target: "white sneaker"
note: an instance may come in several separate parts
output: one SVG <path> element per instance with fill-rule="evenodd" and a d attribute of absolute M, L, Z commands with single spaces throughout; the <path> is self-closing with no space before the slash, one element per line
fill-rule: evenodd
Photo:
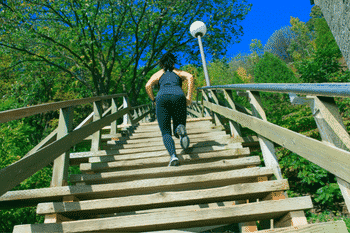
<path fill-rule="evenodd" d="M 187 149 L 189 146 L 190 142 L 189 138 L 186 133 L 186 130 L 184 125 L 180 124 L 176 129 L 176 133 L 180 136 L 180 144 L 183 149 Z"/>
<path fill-rule="evenodd" d="M 175 154 L 173 155 L 172 155 L 168 166 L 178 166 L 179 164 L 179 160 Z"/>

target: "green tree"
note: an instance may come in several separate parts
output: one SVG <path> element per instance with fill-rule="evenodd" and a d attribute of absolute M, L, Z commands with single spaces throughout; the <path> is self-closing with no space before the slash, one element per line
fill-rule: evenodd
<path fill-rule="evenodd" d="M 307 58 L 311 56 L 314 52 L 314 50 L 313 41 L 315 37 L 315 33 L 309 29 L 305 23 L 301 21 L 297 18 L 291 17 L 290 22 L 291 25 L 290 30 L 294 33 L 295 37 L 292 39 L 290 44 L 287 50 L 289 54 L 291 54 L 292 57 L 294 61 L 299 61 L 305 58 Z"/>
<path fill-rule="evenodd" d="M 271 35 L 266 44 L 264 47 L 264 52 L 268 52 L 273 54 L 288 63 L 292 61 L 292 57 L 288 50 L 289 47 L 294 37 L 295 39 L 295 35 L 293 32 L 289 27 L 285 26 L 280 29 L 276 31 Z"/>
<path fill-rule="evenodd" d="M 339 60 L 342 56 L 339 48 L 324 18 L 319 18 L 315 20 L 316 39 L 315 40 L 316 51 L 309 59 L 305 59 L 298 63 L 296 66 L 300 75 L 301 80 L 304 82 L 310 83 L 335 82 L 348 82 L 350 79 L 350 75 L 348 71 L 343 71 L 339 62 Z"/>
<path fill-rule="evenodd" d="M 161 0 L 151 1 L 144 0 L 130 2 L 121 0 L 89 0 L 65 1 L 61 0 L 53 1 L 18 1 L 10 0 L 1 2 L 0 21 L 0 47 L 10 49 L 20 58 L 11 68 L 27 62 L 44 64 L 57 67 L 76 80 L 82 83 L 89 89 L 94 91 L 94 95 L 105 95 L 110 93 L 112 83 L 118 87 L 123 83 L 129 82 L 128 93 L 135 101 L 145 83 L 144 77 L 157 65 L 159 59 L 165 50 L 175 52 L 181 51 L 187 59 L 193 59 L 199 61 L 199 53 L 196 39 L 192 37 L 188 31 L 189 25 L 197 19 L 203 20 L 208 26 L 208 32 L 204 44 L 208 52 L 215 57 L 222 56 L 226 51 L 227 44 L 237 41 L 242 32 L 242 27 L 239 23 L 249 11 L 251 6 L 244 1 L 239 2 L 218 0 L 210 1 L 165 1 Z"/>
<path fill-rule="evenodd" d="M 254 77 L 255 75 L 254 81 L 257 83 L 293 83 L 297 82 L 297 80 L 292 71 L 286 64 L 286 63 L 271 53 L 265 52 L 262 58 L 257 64 L 254 71 Z"/>

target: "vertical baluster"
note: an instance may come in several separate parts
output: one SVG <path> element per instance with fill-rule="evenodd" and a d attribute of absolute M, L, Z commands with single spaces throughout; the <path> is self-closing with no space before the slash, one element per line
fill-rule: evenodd
<path fill-rule="evenodd" d="M 214 92 L 213 90 L 209 90 L 209 91 L 211 95 L 211 97 L 215 103 L 215 104 L 219 105 L 219 102 L 216 96 L 216 91 Z M 224 125 L 222 124 L 218 114 L 217 114 L 213 112 L 214 117 L 215 121 L 216 126 L 217 125 L 222 125 L 220 126 Z"/>
<path fill-rule="evenodd" d="M 208 116 L 212 116 L 211 115 L 207 108 L 203 107 L 203 99 L 204 101 L 204 99 L 209 102 L 210 102 L 209 99 L 204 90 L 202 90 L 202 105 L 203 109 L 202 107 L 202 116 L 203 114 L 208 117 Z"/>
<path fill-rule="evenodd" d="M 265 138 L 260 135 L 258 135 L 260 145 L 264 160 L 266 167 L 271 168 L 274 170 L 274 174 L 277 180 L 283 179 L 282 176 L 277 157 L 275 154 L 275 148 L 273 143 L 269 140 Z M 261 103 L 260 94 L 256 92 L 247 91 L 250 103 L 252 108 L 252 112 L 254 116 L 261 119 L 265 121 L 267 121 L 267 119 Z"/>
<path fill-rule="evenodd" d="M 241 128 L 240 124 L 237 123 L 231 120 L 229 120 L 230 130 L 232 138 L 233 137 L 242 137 Z M 236 107 L 235 103 L 233 101 L 230 94 L 225 90 L 224 91 L 225 99 L 227 100 L 232 109 L 237 110 Z"/>
<path fill-rule="evenodd" d="M 69 156 L 69 150 L 63 154 L 59 157 L 54 160 L 53 171 L 52 179 L 51 183 L 51 187 L 56 187 L 65 186 L 69 184 L 67 182 L 68 178 Z M 60 110 L 59 122 L 57 136 L 57 140 L 65 136 L 70 132 L 72 131 L 73 115 L 73 107 L 70 107 L 61 109 Z"/>
<path fill-rule="evenodd" d="M 111 114 L 113 114 L 117 112 L 118 110 L 117 102 L 116 98 L 112 98 L 111 103 L 112 104 L 111 109 Z M 111 123 L 111 127 L 110 134 L 112 135 L 116 135 L 118 130 L 117 127 L 117 120 Z"/>
<path fill-rule="evenodd" d="M 311 109 L 322 139 L 323 141 L 340 148 L 349 151 L 350 149 L 350 137 L 346 129 L 342 119 L 339 113 L 338 107 L 336 105 L 333 97 L 308 97 L 313 100 L 310 104 Z M 337 177 L 337 181 L 342 193 L 348 211 L 350 211 L 350 184 L 346 181 L 339 177 Z"/>
<path fill-rule="evenodd" d="M 101 132 L 101 130 L 97 130 L 92 136 L 92 137 L 91 151 L 98 152 L 96 151 L 100 150 Z M 93 121 L 101 120 L 103 112 L 102 107 L 102 101 L 95 101 L 93 104 L 94 112 Z"/>
<path fill-rule="evenodd" d="M 130 123 L 130 118 L 128 113 L 124 115 L 123 118 L 123 125 L 126 125 Z M 126 108 L 129 106 L 128 103 L 127 97 L 125 95 L 123 98 L 123 107 Z"/>

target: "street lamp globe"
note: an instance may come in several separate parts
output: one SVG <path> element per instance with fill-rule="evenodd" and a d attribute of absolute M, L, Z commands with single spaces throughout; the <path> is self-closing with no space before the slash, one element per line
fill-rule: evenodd
<path fill-rule="evenodd" d="M 190 29 L 191 35 L 196 38 L 199 36 L 203 37 L 206 33 L 207 29 L 205 24 L 203 22 L 199 21 L 195 21 L 195 22 L 191 24 Z"/>

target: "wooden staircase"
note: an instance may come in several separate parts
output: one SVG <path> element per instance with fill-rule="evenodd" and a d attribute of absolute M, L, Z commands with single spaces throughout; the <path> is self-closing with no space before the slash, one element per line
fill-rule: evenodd
<path fill-rule="evenodd" d="M 184 152 L 180 147 L 179 140 L 175 138 L 176 150 L 181 164 L 177 167 L 168 167 L 170 157 L 165 149 L 157 123 L 142 123 L 135 127 L 129 128 L 126 135 L 118 139 L 106 136 L 102 137 L 106 142 L 100 151 L 70 154 L 71 164 L 80 164 L 81 175 L 70 175 L 70 181 L 76 185 L 68 186 L 8 192 L 0 198 L 2 204 L 20 205 L 37 203 L 37 215 L 45 215 L 45 224 L 16 225 L 13 232 L 139 232 L 158 231 L 181 232 L 201 232 L 239 222 L 240 232 L 252 232 L 258 230 L 257 223 L 268 232 L 296 232 L 310 227 L 305 220 L 304 211 L 313 207 L 310 197 L 286 198 L 284 192 L 289 188 L 287 180 L 275 180 L 271 169 L 261 166 L 260 156 L 251 156 L 249 147 L 243 147 L 245 141 L 230 138 L 221 127 L 213 125 L 208 118 L 187 121 L 187 130 L 191 143 L 190 148 Z M 343 225 L 336 226 L 333 222 L 331 227 L 341 232 Z M 326 228 L 318 226 L 317 232 L 332 232 L 321 230 Z"/>

